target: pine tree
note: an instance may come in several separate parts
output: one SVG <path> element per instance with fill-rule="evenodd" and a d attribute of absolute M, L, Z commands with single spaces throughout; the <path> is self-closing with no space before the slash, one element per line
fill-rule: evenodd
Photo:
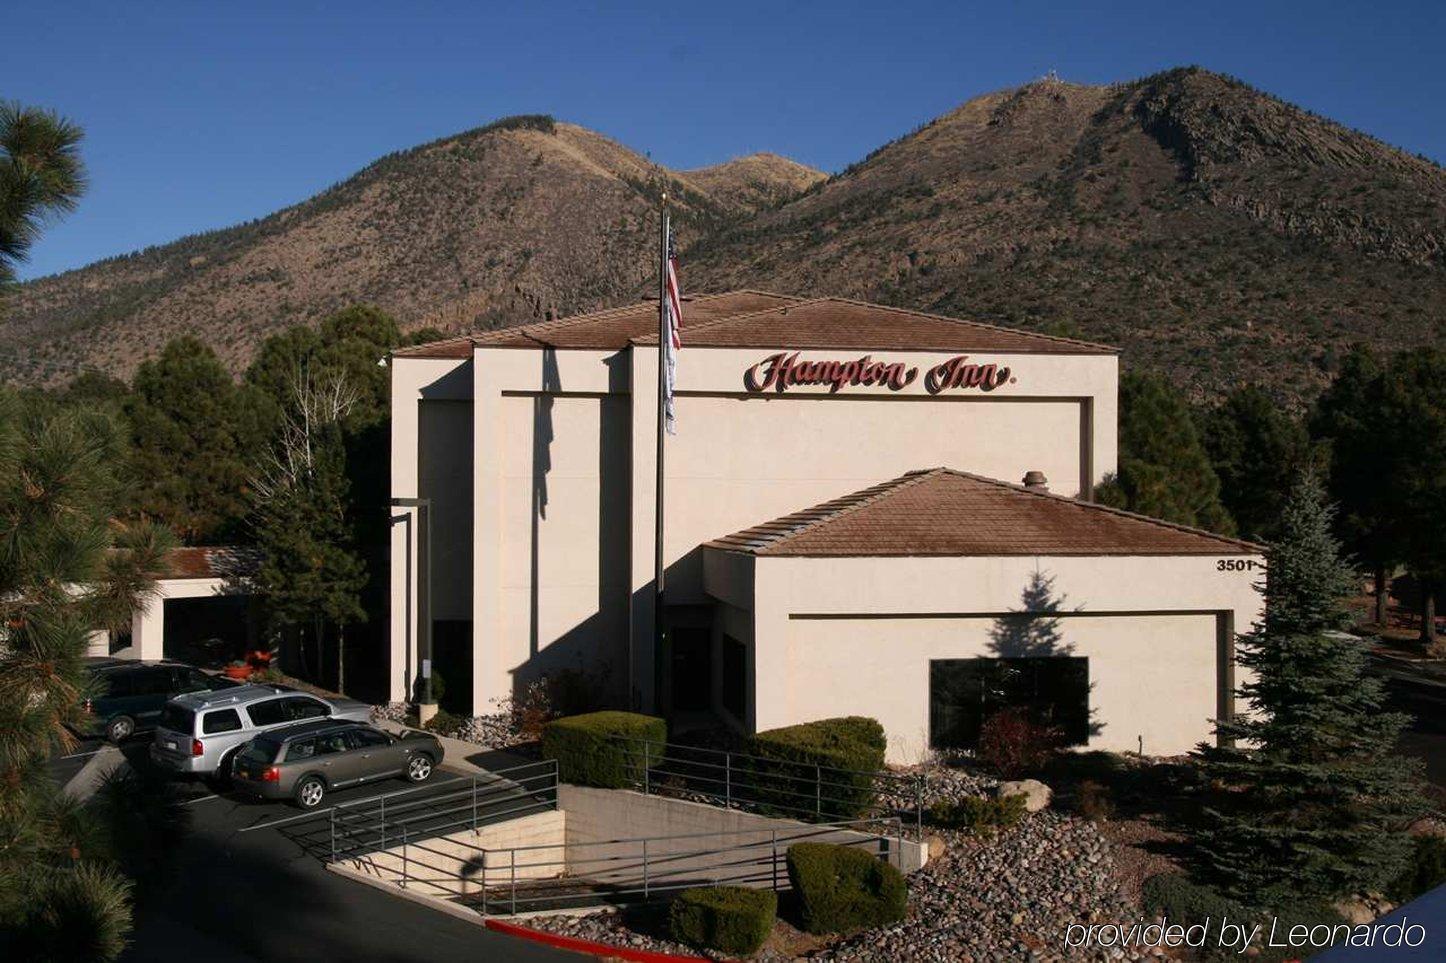
<path fill-rule="evenodd" d="M 1304 429 L 1260 387 L 1250 385 L 1233 390 L 1221 404 L 1205 413 L 1201 421 L 1203 441 L 1220 484 L 1220 499 L 1236 523 L 1237 531 L 1244 537 L 1261 541 L 1274 536 L 1292 480 L 1303 465 L 1307 447 Z"/>
<path fill-rule="evenodd" d="M 75 744 L 66 725 L 84 725 L 79 705 L 89 682 L 82 662 L 92 628 L 128 625 L 133 609 L 152 591 L 170 541 L 166 532 L 145 524 L 123 526 L 114 521 L 125 480 L 116 472 L 124 449 L 124 434 L 108 414 L 80 406 L 57 407 L 0 393 L 0 622 L 6 629 L 0 652 L 0 958 L 113 960 L 129 927 L 129 884 L 119 873 L 99 815 L 62 796 L 47 770 L 48 757 Z"/>
<path fill-rule="evenodd" d="M 1234 525 L 1220 498 L 1220 484 L 1204 448 L 1189 407 L 1182 395 L 1160 376 L 1128 373 L 1120 380 L 1120 451 L 1118 476 L 1098 489 L 1095 496 L 1099 502 L 1150 516 L 1225 534 L 1234 533 Z"/>
<path fill-rule="evenodd" d="M 82 129 L 53 112 L 9 102 L 0 102 L 0 294 L 15 281 L 15 266 L 26 259 L 48 216 L 71 210 L 85 187 L 85 174 L 78 150 Z"/>
<path fill-rule="evenodd" d="M 1352 590 L 1353 572 L 1342 560 L 1331 528 L 1333 513 L 1315 476 L 1302 474 L 1283 513 L 1280 537 L 1271 547 L 1264 590 L 1265 614 L 1251 632 L 1239 638 L 1237 660 L 1245 680 L 1237 693 L 1249 706 L 1246 714 L 1216 723 L 1225 745 L 1196 750 L 1213 791 L 1196 844 L 1204 868 L 1229 894 L 1267 908 L 1295 898 L 1336 896 L 1378 889 L 1401 870 L 1410 842 L 1403 829 L 1423 808 L 1414 765 L 1393 754 L 1407 717 L 1382 711 L 1382 684 L 1366 673 L 1366 653 L 1358 640 L 1338 633 L 1349 619 L 1343 601 Z"/>

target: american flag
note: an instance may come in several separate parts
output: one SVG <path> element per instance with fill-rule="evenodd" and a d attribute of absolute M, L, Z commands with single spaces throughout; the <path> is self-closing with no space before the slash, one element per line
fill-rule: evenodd
<path fill-rule="evenodd" d="M 665 299 L 663 315 L 664 330 L 659 332 L 664 344 L 665 358 L 665 425 L 668 435 L 676 434 L 676 425 L 674 409 L 674 390 L 677 354 L 681 346 L 680 330 L 682 321 L 681 299 L 676 270 L 677 260 L 672 231 L 669 224 L 667 231 L 665 274 Z"/>

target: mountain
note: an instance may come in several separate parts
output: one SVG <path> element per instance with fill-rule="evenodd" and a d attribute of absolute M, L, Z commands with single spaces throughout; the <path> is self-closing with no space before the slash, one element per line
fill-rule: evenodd
<path fill-rule="evenodd" d="M 455 332 L 630 301 L 654 288 L 657 193 L 666 186 L 679 209 L 683 284 L 690 292 L 752 286 L 800 294 L 844 295 L 1119 344 L 1128 364 L 1162 368 L 1198 396 L 1212 396 L 1244 380 L 1262 383 L 1285 403 L 1298 404 L 1323 385 L 1344 347 L 1360 339 L 1387 349 L 1441 340 L 1446 326 L 1446 170 L 1217 73 L 1184 67 L 1128 83 L 1089 87 L 1048 79 L 976 98 L 831 177 L 775 155 L 758 154 L 694 171 L 667 171 L 599 134 L 545 117 L 513 118 L 385 158 L 317 197 L 253 223 L 190 238 L 24 285 L 0 322 L 0 354 L 60 361 L 84 360 L 122 374 L 182 331 L 200 334 L 238 368 L 265 334 L 358 300 L 378 302 L 412 327 L 424 323 Z M 36 366 L 10 375 L 43 376 Z"/>
<path fill-rule="evenodd" d="M 1446 172 L 1441 168 L 1218 74 L 1188 67 L 1120 85 L 1081 86 L 1048 79 L 977 98 L 876 152 L 795 200 L 705 237 L 689 251 L 683 275 L 694 288 L 760 287 L 794 293 L 827 292 L 1120 344 L 1126 363 L 1162 368 L 1203 396 L 1245 380 L 1262 382 L 1287 401 L 1315 392 L 1345 345 L 1360 339 L 1388 348 L 1437 341 L 1446 333 Z"/>
<path fill-rule="evenodd" d="M 599 134 L 543 116 L 520 116 L 389 156 L 311 199 L 251 223 L 195 236 L 22 285 L 0 313 L 0 372 L 23 380 L 55 380 L 80 361 L 124 376 L 176 335 L 193 332 L 211 344 L 228 364 L 239 370 L 266 335 L 361 300 L 380 304 L 406 324 L 426 323 L 452 328 L 528 320 L 630 300 L 645 286 L 656 255 L 656 209 L 664 185 L 679 211 L 680 242 L 766 207 L 822 179 L 825 175 L 775 155 L 756 155 L 689 172 L 668 171 Z"/>

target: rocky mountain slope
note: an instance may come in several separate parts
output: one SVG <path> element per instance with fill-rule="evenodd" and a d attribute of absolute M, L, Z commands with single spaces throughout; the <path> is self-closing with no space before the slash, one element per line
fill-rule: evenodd
<path fill-rule="evenodd" d="M 1050 79 L 977 98 L 875 153 L 805 196 L 706 238 L 690 252 L 687 276 L 695 287 L 763 286 L 792 292 L 823 291 L 1087 337 L 1122 345 L 1129 363 L 1163 367 L 1204 395 L 1244 380 L 1260 381 L 1292 401 L 1313 393 L 1345 345 L 1361 339 L 1386 347 L 1425 343 L 1446 336 L 1446 174 L 1442 168 L 1209 71 L 1182 69 L 1124 84 L 1082 87 Z"/>
<path fill-rule="evenodd" d="M 1446 170 L 1218 74 L 1189 67 L 1114 86 L 1081 86 L 1049 79 L 976 98 L 831 178 L 775 155 L 759 154 L 695 171 L 667 172 L 601 135 L 545 117 L 515 118 L 383 159 L 315 198 L 267 218 L 30 283 L 0 313 L 0 351 L 45 360 L 83 360 L 123 374 L 178 332 L 197 332 L 239 367 L 263 335 L 354 301 L 376 301 L 407 322 L 455 330 L 509 323 L 631 300 L 653 289 L 656 196 L 664 183 L 679 204 L 685 290 L 763 287 L 793 293 L 846 295 L 1120 344 L 1129 363 L 1163 368 L 1203 396 L 1245 380 L 1262 382 L 1285 401 L 1300 402 L 1322 384 L 1345 345 L 1361 339 L 1386 348 L 1439 341 L 1446 332 Z"/>
<path fill-rule="evenodd" d="M 64 375 L 63 365 L 81 361 L 124 376 L 176 334 L 193 333 L 210 342 L 228 363 L 239 369 L 265 335 L 358 301 L 378 303 L 406 323 L 426 322 L 452 328 L 490 325 L 603 306 L 633 298 L 645 285 L 655 259 L 657 195 L 665 185 L 680 209 L 681 242 L 821 181 L 824 175 L 778 156 L 756 155 L 689 172 L 668 172 L 598 133 L 540 116 L 524 115 L 384 158 L 308 201 L 251 223 L 192 237 L 27 284 L 0 310 L 0 371 L 13 378 L 44 380 Z"/>

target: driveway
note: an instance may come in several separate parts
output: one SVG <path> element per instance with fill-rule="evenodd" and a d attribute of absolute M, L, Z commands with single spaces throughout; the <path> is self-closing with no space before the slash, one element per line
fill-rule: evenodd
<path fill-rule="evenodd" d="M 193 818 L 169 882 L 142 894 L 131 945 L 122 959 L 130 963 L 174 959 L 202 959 L 219 963 L 332 960 L 442 963 L 483 960 L 578 961 L 580 956 L 505 936 L 327 872 L 321 857 L 330 846 L 325 813 L 296 819 L 300 811 L 286 804 L 251 801 L 238 796 L 215 794 L 202 784 L 184 784 Z M 85 778 L 84 767 L 97 761 L 115 761 L 111 752 L 91 742 L 52 762 L 52 771 L 62 783 Z M 406 787 L 399 781 L 378 783 L 333 793 L 328 802 L 364 800 Z M 148 765 L 145 739 L 123 746 L 123 754 L 132 765 Z M 466 778 L 464 773 L 443 767 L 432 781 Z"/>

